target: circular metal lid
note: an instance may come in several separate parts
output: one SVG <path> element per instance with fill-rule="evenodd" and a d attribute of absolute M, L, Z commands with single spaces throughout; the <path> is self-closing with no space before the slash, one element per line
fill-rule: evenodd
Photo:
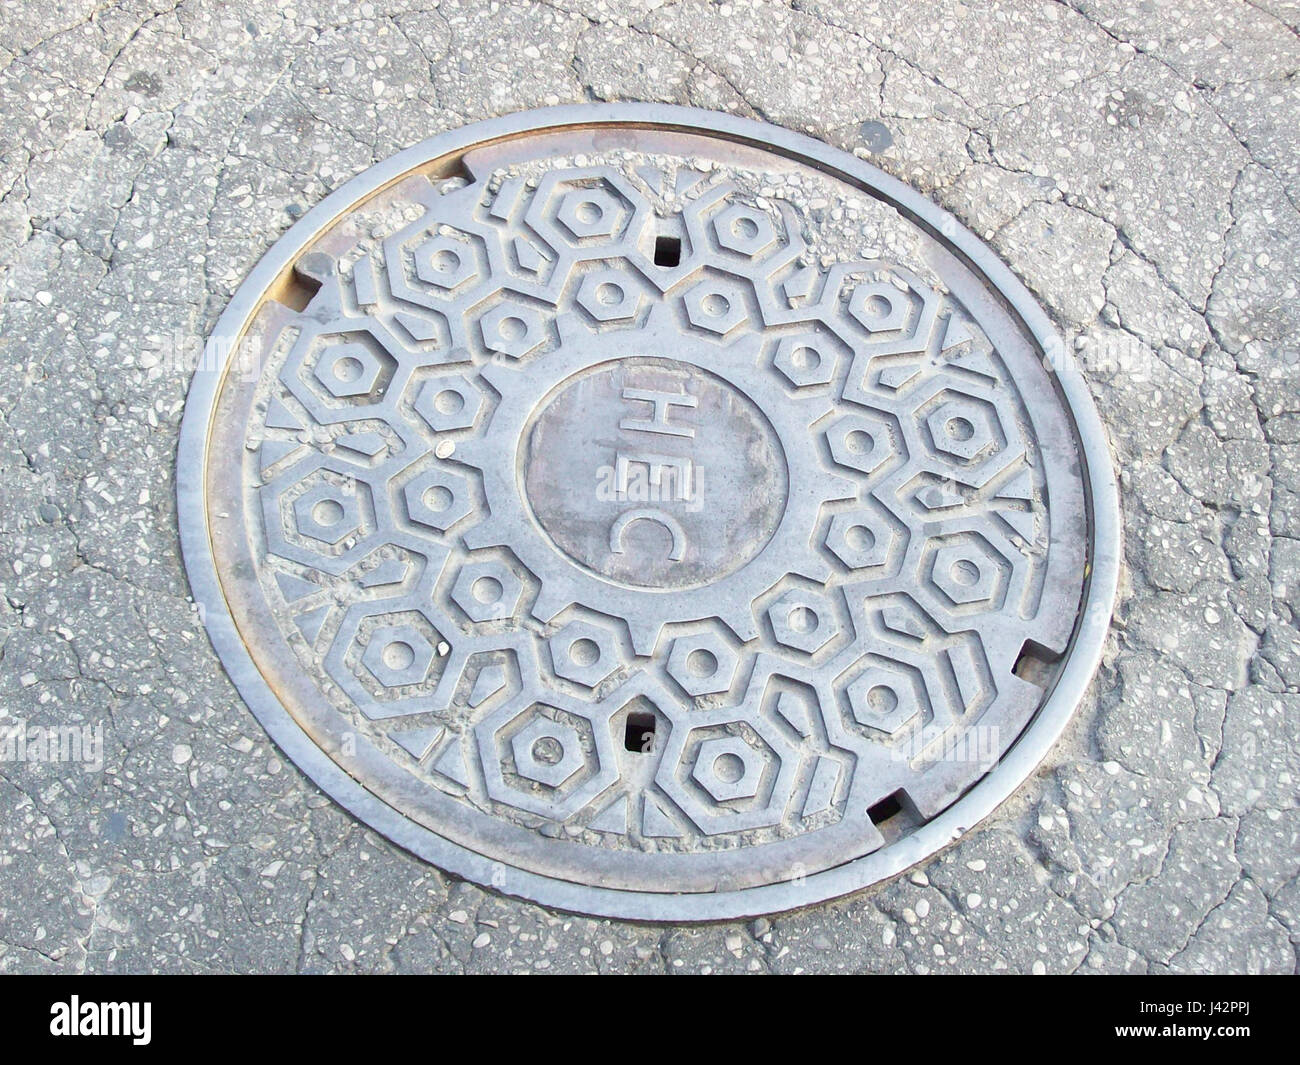
<path fill-rule="evenodd" d="M 216 649 L 247 703 L 291 758 L 358 817 L 428 860 L 478 882 L 564 909 L 642 919 L 705 920 L 775 911 L 842 894 L 899 871 L 969 829 L 1033 770 L 1081 697 L 1098 659 L 1116 588 L 1116 491 L 1095 411 L 1077 374 L 1053 371 L 1051 327 L 1026 292 L 980 242 L 914 191 L 852 157 L 778 128 L 704 112 L 645 104 L 550 109 L 486 122 L 427 141 L 359 176 L 298 222 L 248 278 L 220 320 L 188 400 L 178 466 L 186 566 Z"/>

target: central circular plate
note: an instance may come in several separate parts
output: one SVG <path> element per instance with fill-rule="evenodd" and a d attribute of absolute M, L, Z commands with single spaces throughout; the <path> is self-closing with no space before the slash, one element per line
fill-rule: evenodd
<path fill-rule="evenodd" d="M 744 566 L 770 541 L 788 502 L 788 481 L 783 449 L 769 421 L 743 391 L 703 369 L 673 360 L 631 357 L 595 366 L 563 382 L 555 394 L 542 401 L 530 430 L 524 435 L 524 492 L 536 521 L 566 556 L 609 580 L 640 588 L 668 591 L 710 583 Z"/>
<path fill-rule="evenodd" d="M 478 882 L 562 908 L 632 918 L 695 920 L 771 912 L 845 893 L 895 873 L 956 838 L 1007 796 L 1057 737 L 1095 670 L 1115 593 L 1115 488 L 1094 412 L 1079 378 L 1049 365 L 1060 348 L 1030 297 L 981 244 L 912 190 L 850 157 L 783 130 L 703 112 L 641 104 L 555 109 L 486 122 L 421 144 L 353 180 L 299 222 L 248 278 L 221 319 L 188 400 L 178 475 L 185 560 L 215 646 L 247 702 L 292 759 L 363 820 L 427 859 Z"/>

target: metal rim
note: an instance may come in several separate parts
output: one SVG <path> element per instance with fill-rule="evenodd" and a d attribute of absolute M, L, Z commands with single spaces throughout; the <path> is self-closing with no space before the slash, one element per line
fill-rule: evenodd
<path fill-rule="evenodd" d="M 523 133 L 615 125 L 710 134 L 788 156 L 887 201 L 958 253 L 979 278 L 1001 296 L 1043 353 L 1059 351 L 1059 337 L 1031 294 L 989 248 L 948 213 L 909 186 L 849 154 L 783 128 L 699 109 L 655 104 L 623 103 L 545 108 L 483 121 L 432 137 L 368 169 L 333 192 L 290 228 L 249 274 L 219 318 L 187 396 L 177 453 L 178 521 L 183 557 L 194 600 L 202 605 L 208 637 L 245 703 L 289 759 L 336 801 L 397 844 L 450 873 L 482 884 L 492 883 L 497 863 L 414 824 L 355 780 L 321 750 L 284 708 L 249 655 L 222 591 L 209 538 L 205 476 L 209 436 L 227 366 L 215 362 L 245 330 L 270 284 L 339 216 L 409 170 L 483 143 Z M 986 817 L 1028 780 L 1065 728 L 1087 690 L 1101 658 L 1116 597 L 1120 567 L 1120 517 L 1117 484 L 1102 423 L 1082 375 L 1069 369 L 1052 373 L 1078 438 L 1089 526 L 1087 552 L 1090 565 L 1075 631 L 1055 686 L 999 764 L 950 807 L 910 835 L 881 850 L 796 881 L 690 896 L 584 886 L 515 868 L 496 886 L 506 893 L 561 910 L 633 920 L 689 922 L 731 919 L 780 912 L 850 894 L 890 877 L 933 855 Z"/>

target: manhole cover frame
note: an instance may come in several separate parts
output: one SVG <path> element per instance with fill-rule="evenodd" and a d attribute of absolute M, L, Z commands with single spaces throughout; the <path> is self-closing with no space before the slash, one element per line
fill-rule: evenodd
<path fill-rule="evenodd" d="M 228 360 L 273 285 L 335 220 L 412 170 L 455 159 L 472 147 L 525 134 L 617 126 L 711 135 L 788 157 L 884 201 L 949 248 L 1000 299 L 1044 355 L 1062 351 L 1059 335 L 1027 289 L 988 247 L 950 215 L 911 187 L 850 154 L 784 128 L 701 109 L 654 104 L 620 103 L 560 106 L 501 116 L 439 134 L 376 164 L 331 193 L 281 236 L 243 281 L 216 324 L 188 392 L 177 454 L 178 522 L 185 568 L 212 645 L 247 706 L 288 758 L 339 804 L 390 840 L 449 873 L 560 910 L 621 919 L 682 922 L 725 920 L 787 911 L 857 892 L 908 869 L 967 833 L 1028 781 L 1063 731 L 1093 681 L 1109 630 L 1121 566 L 1119 494 L 1105 431 L 1084 378 L 1076 369 L 1050 373 L 1077 436 L 1087 522 L 1087 570 L 1076 626 L 1054 686 L 1000 762 L 950 807 L 910 834 L 864 856 L 796 880 L 712 893 L 675 894 L 596 887 L 511 867 L 503 879 L 501 862 L 463 847 L 416 824 L 371 792 L 326 755 L 280 702 L 251 657 L 225 599 L 209 539 L 206 482 L 208 442 Z"/>

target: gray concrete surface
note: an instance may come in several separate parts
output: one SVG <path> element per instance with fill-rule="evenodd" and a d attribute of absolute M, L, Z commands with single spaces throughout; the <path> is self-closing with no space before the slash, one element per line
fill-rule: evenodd
<path fill-rule="evenodd" d="M 1000 0 L 996 3 L 732 2 L 368 3 L 226 4 L 205 0 L 0 0 L 0 589 L 0 713 L 30 726 L 103 725 L 103 767 L 46 761 L 39 747 L 0 763 L 0 971 L 974 971 L 1295 971 L 1300 920 L 1300 297 L 1299 4 L 1286 0 Z M 180 364 L 257 258 L 310 203 L 370 163 L 439 130 L 510 110 L 588 99 L 653 99 L 729 110 L 816 134 L 915 184 L 992 243 L 1075 341 L 1111 434 L 1125 492 L 1128 576 L 1111 652 L 1093 694 L 1049 763 L 993 820 L 926 866 L 864 896 L 779 918 L 704 928 L 638 927 L 548 913 L 446 878 L 354 823 L 282 759 L 226 681 L 188 598 L 175 533 L 172 460 L 188 375 Z"/>

